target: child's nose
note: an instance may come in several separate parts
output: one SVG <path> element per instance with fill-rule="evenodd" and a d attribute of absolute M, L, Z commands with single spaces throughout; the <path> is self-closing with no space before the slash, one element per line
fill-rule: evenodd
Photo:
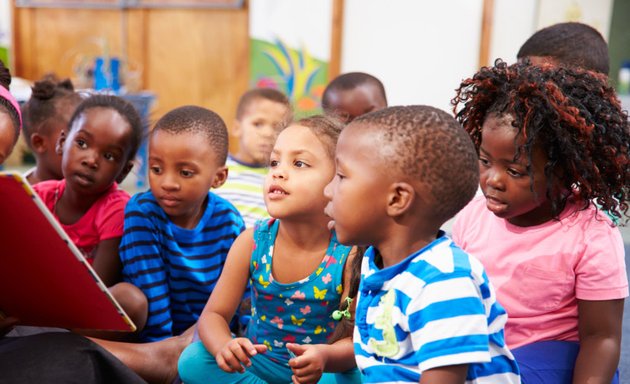
<path fill-rule="evenodd" d="M 287 175 L 287 173 L 285 169 L 281 166 L 275 166 L 271 171 L 272 177 L 275 178 L 286 179 Z"/>
<path fill-rule="evenodd" d="M 503 190 L 505 187 L 501 172 L 497 170 L 491 169 L 487 171 L 487 177 L 486 182 L 487 186 L 497 190 Z"/>
<path fill-rule="evenodd" d="M 82 160 L 82 164 L 89 167 L 90 168 L 97 169 L 98 167 L 98 154 L 93 151 L 89 151 L 91 152 L 86 153 Z"/>
<path fill-rule="evenodd" d="M 179 190 L 180 185 L 179 184 L 176 179 L 176 178 L 168 174 L 167 174 L 162 178 L 161 187 L 162 189 L 168 191 L 172 191 Z"/>

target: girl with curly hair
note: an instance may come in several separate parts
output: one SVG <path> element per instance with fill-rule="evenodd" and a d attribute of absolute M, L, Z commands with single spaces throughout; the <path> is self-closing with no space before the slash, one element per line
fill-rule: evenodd
<path fill-rule="evenodd" d="M 519 63 L 509 66 L 498 59 L 493 67 L 484 67 L 472 77 L 462 82 L 453 101 L 456 117 L 473 139 L 479 155 L 480 184 L 483 195 L 476 198 L 459 214 L 453 228 L 453 239 L 466 251 L 478 257 L 484 264 L 497 292 L 498 301 L 507 309 L 506 341 L 520 365 L 523 383 L 617 383 L 616 369 L 619 361 L 624 298 L 629 295 L 621 233 L 610 218 L 627 222 L 630 166 L 629 150 L 630 144 L 628 117 L 604 75 L 591 71 Z"/>

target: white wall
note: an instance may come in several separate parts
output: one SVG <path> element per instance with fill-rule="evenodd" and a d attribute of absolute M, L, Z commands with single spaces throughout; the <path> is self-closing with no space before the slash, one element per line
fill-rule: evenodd
<path fill-rule="evenodd" d="M 495 0 L 493 27 L 491 37 L 490 62 L 494 62 L 495 59 L 500 58 L 506 62 L 511 63 L 516 61 L 516 55 L 521 46 L 536 30 L 536 17 L 538 0 Z"/>
<path fill-rule="evenodd" d="M 481 27 L 482 0 L 443 0 L 439 1 L 419 0 L 345 0 L 341 72 L 360 71 L 369 73 L 377 77 L 384 83 L 390 105 L 428 104 L 451 112 L 450 101 L 454 95 L 454 90 L 462 79 L 474 73 L 477 68 Z"/>

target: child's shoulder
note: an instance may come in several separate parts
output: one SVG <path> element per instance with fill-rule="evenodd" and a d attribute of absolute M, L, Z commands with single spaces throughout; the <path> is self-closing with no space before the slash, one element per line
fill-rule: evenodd
<path fill-rule="evenodd" d="M 484 269 L 481 262 L 454 243 L 452 239 L 444 234 L 428 247 L 414 257 L 412 261 L 408 266 L 408 272 L 418 277 L 427 282 L 434 282 L 463 277 L 473 277 L 477 275 L 482 275 Z"/>

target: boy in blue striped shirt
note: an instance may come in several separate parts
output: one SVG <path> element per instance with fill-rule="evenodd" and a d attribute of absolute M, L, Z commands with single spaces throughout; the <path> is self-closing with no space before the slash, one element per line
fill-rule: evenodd
<path fill-rule="evenodd" d="M 119 247 L 124 280 L 138 286 L 148 298 L 149 310 L 147 324 L 139 337 L 144 341 L 153 341 L 180 334 L 195 324 L 221 273 L 228 251 L 234 240 L 244 229 L 244 223 L 239 213 L 232 204 L 208 190 L 221 186 L 225 182 L 228 172 L 225 164 L 228 148 L 228 132 L 223 120 L 214 112 L 197 106 L 184 106 L 169 112 L 158 121 L 150 135 L 148 156 L 150 190 L 136 195 L 130 200 L 125 210 L 124 234 Z"/>
<path fill-rule="evenodd" d="M 355 358 L 365 383 L 520 383 L 518 367 L 504 340 L 503 330 L 507 314 L 496 300 L 494 291 L 480 262 L 460 249 L 439 228 L 469 202 L 477 189 L 479 177 L 476 151 L 469 137 L 453 117 L 440 110 L 425 106 L 387 108 L 358 117 L 344 129 L 339 139 L 336 152 L 337 175 L 324 192 L 331 201 L 326 208 L 341 243 L 369 246 L 360 265 L 361 280 L 357 296 L 354 335 Z"/>

